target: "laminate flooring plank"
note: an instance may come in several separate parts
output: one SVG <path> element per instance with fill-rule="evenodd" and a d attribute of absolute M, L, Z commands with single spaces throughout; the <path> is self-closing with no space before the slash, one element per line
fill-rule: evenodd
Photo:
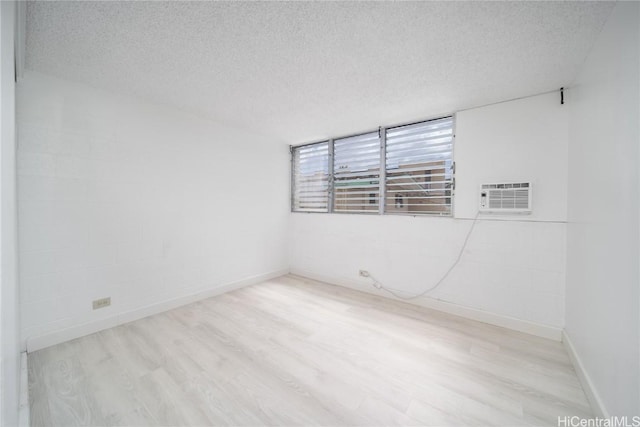
<path fill-rule="evenodd" d="M 252 396 L 259 407 L 265 411 L 265 415 L 269 418 L 275 418 L 279 414 L 283 413 L 276 408 L 285 408 L 289 415 L 303 424 L 309 425 L 318 424 L 313 420 L 324 420 L 328 423 L 334 425 L 341 424 L 341 419 L 328 408 L 324 407 L 310 392 L 306 387 L 289 374 L 284 366 L 279 367 L 268 363 L 259 352 L 237 340 L 234 334 L 217 325 L 208 323 L 200 325 L 196 328 L 205 340 L 217 344 L 216 348 L 237 366 L 233 376 L 233 381 L 241 387 L 248 396 Z"/>
<path fill-rule="evenodd" d="M 141 410 L 144 406 L 140 399 L 141 391 L 137 379 L 130 374 L 126 369 L 113 358 L 102 359 L 99 363 L 92 366 L 90 371 L 86 372 L 88 387 L 87 392 L 94 398 L 96 402 L 109 402 L 109 405 L 102 406 L 101 411 L 105 425 L 126 425 L 127 421 L 125 415 L 136 410 Z"/>
<path fill-rule="evenodd" d="M 29 355 L 28 372 L 28 378 L 30 413 L 31 426 L 43 426 L 47 424 L 51 418 L 48 395 L 49 391 L 45 378 L 45 373 L 49 376 L 49 369 L 46 365 L 46 361 L 40 359 L 44 356 L 44 352 L 40 351 Z"/>
<path fill-rule="evenodd" d="M 50 425 L 51 420 L 57 420 L 59 425 L 72 426 L 95 425 L 103 425 L 107 424 L 103 416 L 99 403 L 89 391 L 90 386 L 81 363 L 81 355 L 73 355 L 72 349 L 78 346 L 77 341 L 62 344 L 62 357 L 52 358 L 42 357 L 47 360 L 44 365 L 44 382 L 47 390 L 46 397 L 49 409 L 49 420 L 43 419 L 43 425 Z M 56 353 L 53 349 L 47 353 Z"/>
<path fill-rule="evenodd" d="M 237 337 L 238 343 L 252 349 L 261 356 L 264 368 L 275 373 L 280 371 L 277 375 L 284 381 L 288 383 L 298 383 L 307 390 L 322 404 L 332 406 L 332 412 L 343 411 L 342 417 L 350 418 L 344 410 L 353 410 L 357 408 L 364 397 L 362 390 L 341 379 L 348 376 L 348 372 L 340 372 L 335 369 L 327 370 L 325 366 L 312 359 L 299 356 L 295 351 L 281 344 L 276 337 L 289 334 L 277 329 L 271 330 L 267 328 L 253 328 L 253 321 L 248 324 L 243 323 L 242 307 L 236 307 L 235 311 L 218 310 L 216 317 L 209 317 L 218 327 L 231 332 Z"/>
<path fill-rule="evenodd" d="M 29 354 L 29 383 L 32 426 L 137 426 L 150 425 L 219 426 L 443 426 L 523 426 L 556 425 L 558 416 L 570 415 L 591 416 L 591 410 L 568 357 L 560 343 L 396 301 L 289 275 L 214 297 Z"/>

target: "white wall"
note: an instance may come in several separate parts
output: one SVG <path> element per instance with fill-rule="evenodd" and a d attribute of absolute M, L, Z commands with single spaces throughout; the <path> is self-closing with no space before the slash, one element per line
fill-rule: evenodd
<path fill-rule="evenodd" d="M 290 248 L 291 269 L 296 273 L 366 288 L 370 281 L 358 277 L 358 269 L 367 269 L 386 286 L 410 293 L 418 293 L 438 280 L 455 259 L 477 210 L 479 185 L 484 182 L 532 180 L 534 184 L 534 214 L 527 216 L 482 216 L 476 226 L 462 261 L 443 285 L 429 296 L 452 303 L 526 321 L 559 328 L 564 327 L 564 305 L 567 127 L 566 109 L 560 105 L 559 94 L 553 93 L 460 112 L 456 120 L 455 158 L 457 164 L 455 218 L 291 213 Z"/>
<path fill-rule="evenodd" d="M 601 402 L 603 412 L 613 415 L 640 415 L 639 338 L 639 262 L 638 231 L 639 219 L 638 194 L 639 118 L 640 34 L 638 28 L 640 20 L 638 3 L 618 3 L 569 94 L 570 117 L 567 294 L 566 332 Z"/>
<path fill-rule="evenodd" d="M 288 269 L 286 246 L 286 223 L 288 219 L 288 147 L 260 136 L 202 120 L 181 112 L 34 73 L 28 72 L 18 86 L 18 174 L 21 314 L 23 337 L 29 339 L 91 322 L 104 326 L 133 318 L 125 313 L 145 312 L 144 307 L 165 302 L 257 276 L 282 273 Z M 111 307 L 93 311 L 91 301 L 102 297 L 112 297 Z"/>
<path fill-rule="evenodd" d="M 14 2 L 0 2 L 0 142 L 0 193 L 1 197 L 0 218 L 0 345 L 0 425 L 7 426 L 16 425 L 18 420 L 19 372 L 20 351 L 19 340 L 18 295 L 16 272 L 16 225 L 15 160 L 15 95 L 14 72 L 14 40 L 15 6 Z"/>
<path fill-rule="evenodd" d="M 533 212 L 526 216 L 510 216 L 509 219 L 548 222 L 565 222 L 567 214 L 567 164 L 568 112 L 566 106 L 560 104 L 560 91 L 459 112 L 456 117 L 455 161 L 457 165 L 456 182 L 455 217 L 460 218 L 474 218 L 479 202 L 479 187 L 481 183 L 533 181 Z"/>

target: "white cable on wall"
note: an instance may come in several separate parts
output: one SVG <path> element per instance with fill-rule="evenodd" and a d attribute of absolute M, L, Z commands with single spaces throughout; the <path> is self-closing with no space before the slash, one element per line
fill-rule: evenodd
<path fill-rule="evenodd" d="M 440 279 L 432 286 L 416 295 L 410 296 L 403 296 L 397 293 L 397 291 L 387 288 L 371 274 L 367 274 L 373 281 L 373 286 L 384 291 L 385 291 L 399 299 L 410 300 L 420 297 L 438 288 L 445 280 L 459 263 L 467 246 L 470 237 L 479 217 L 480 211 L 475 216 L 456 259 Z"/>

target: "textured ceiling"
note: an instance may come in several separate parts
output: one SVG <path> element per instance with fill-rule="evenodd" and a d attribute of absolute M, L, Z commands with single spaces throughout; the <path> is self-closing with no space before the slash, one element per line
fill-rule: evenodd
<path fill-rule="evenodd" d="M 27 41 L 26 68 L 169 105 L 220 121 L 250 129 L 288 143 L 300 143 L 427 117 L 480 105 L 540 93 L 570 84 L 613 7 L 613 3 L 579 2 L 128 2 L 29 2 L 27 10 Z"/>

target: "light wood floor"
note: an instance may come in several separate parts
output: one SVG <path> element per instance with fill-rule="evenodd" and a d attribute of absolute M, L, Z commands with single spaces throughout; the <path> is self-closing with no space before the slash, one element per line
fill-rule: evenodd
<path fill-rule="evenodd" d="M 287 276 L 216 297 L 29 354 L 29 381 L 32 425 L 62 426 L 85 425 L 354 425 L 545 425 L 556 426 L 558 415 L 590 416 L 590 410 L 579 381 L 560 343 L 333 286 Z"/>

